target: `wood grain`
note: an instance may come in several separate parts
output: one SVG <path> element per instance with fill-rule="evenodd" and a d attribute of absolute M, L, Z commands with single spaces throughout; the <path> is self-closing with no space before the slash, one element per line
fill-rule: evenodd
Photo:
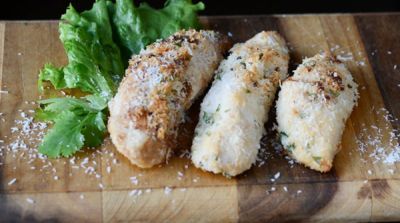
<path fill-rule="evenodd" d="M 400 117 L 400 103 L 396 102 L 395 98 L 399 96 L 400 92 L 400 88 L 398 84 L 400 83 L 400 56 L 398 53 L 400 50 L 400 41 L 399 43 L 400 34 L 397 29 L 400 25 L 400 20 L 399 16 L 393 15 L 389 15 L 378 19 L 373 19 L 373 17 L 363 16 L 356 16 L 355 19 L 357 22 L 362 40 L 365 44 L 366 51 L 369 52 L 368 57 L 375 75 L 380 91 L 384 99 L 385 105 L 389 111 L 397 117 Z M 398 120 L 391 123 L 398 128 L 400 127 L 400 123 Z M 384 35 L 388 32 L 389 35 Z"/>
<path fill-rule="evenodd" d="M 193 167 L 188 158 L 178 156 L 183 151 L 189 151 L 194 128 L 197 123 L 200 99 L 189 112 L 189 121 L 182 126 L 179 135 L 179 152 L 166 164 L 147 170 L 137 168 L 115 150 L 107 138 L 98 152 L 88 149 L 77 155 L 74 161 L 70 159 L 51 160 L 51 167 L 42 168 L 47 164 L 37 159 L 30 165 L 23 154 L 4 151 L 0 159 L 0 222 L 20 221 L 101 222 L 127 221 L 132 222 L 267 222 L 295 221 L 316 222 L 358 221 L 400 221 L 400 164 L 389 165 L 375 161 L 370 155 L 378 146 L 369 144 L 367 136 L 380 137 L 380 146 L 387 149 L 394 145 L 389 134 L 400 127 L 398 120 L 388 119 L 379 109 L 385 108 L 398 119 L 400 114 L 400 103 L 397 96 L 400 92 L 400 53 L 399 32 L 395 31 L 400 24 L 400 14 L 377 14 L 361 15 L 228 16 L 220 17 L 202 17 L 201 21 L 205 27 L 231 35 L 234 42 L 244 41 L 262 30 L 278 30 L 286 39 L 291 49 L 291 69 L 295 68 L 304 57 L 309 57 L 322 51 L 331 51 L 336 55 L 351 54 L 353 58 L 345 62 L 359 85 L 360 99 L 347 124 L 342 141 L 342 150 L 336 157 L 333 170 L 323 175 L 297 164 L 290 165 L 283 154 L 274 150 L 276 132 L 268 131 L 262 142 L 268 157 L 264 165 L 254 167 L 235 179 L 227 179 L 221 176 L 203 172 Z M 58 38 L 57 21 L 40 21 L 36 22 L 0 22 L 0 89 L 10 93 L 0 95 L 0 110 L 6 120 L 0 122 L 0 138 L 6 144 L 16 139 L 16 134 L 12 134 L 10 129 L 16 119 L 20 119 L 20 108 L 24 111 L 35 108 L 30 102 L 38 99 L 40 95 L 36 88 L 37 74 L 47 61 L 61 66 L 67 62 L 63 48 Z M 82 169 L 77 169 L 86 158 L 94 170 L 94 174 L 86 174 Z M 271 129 L 275 121 L 275 112 L 272 108 L 266 128 Z M 281 176 L 274 182 L 270 180 L 278 171 Z M 360 152 L 360 142 L 365 144 L 365 152 Z M 53 91 L 46 91 L 45 96 L 55 95 Z M 372 125 L 382 130 L 378 134 Z M 34 200 L 33 204 L 26 202 L 28 198 Z M 17 182 L 8 185 L 14 177 Z M 399 68 L 392 69 L 397 62 Z M 35 140 L 25 143 L 36 144 Z M 136 183 L 131 182 L 134 175 Z"/>

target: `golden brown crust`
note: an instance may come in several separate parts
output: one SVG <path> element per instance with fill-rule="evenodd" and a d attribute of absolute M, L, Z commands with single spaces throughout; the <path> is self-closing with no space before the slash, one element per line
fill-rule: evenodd
<path fill-rule="evenodd" d="M 187 32 L 183 31 L 177 33 L 170 37 L 155 44 L 150 45 L 145 52 L 138 55 L 133 56 L 129 63 L 123 83 L 131 85 L 140 85 L 144 78 L 152 78 L 147 76 L 153 75 L 148 68 L 159 67 L 158 73 L 163 75 L 164 82 L 151 92 L 149 92 L 152 104 L 142 107 L 133 107 L 130 111 L 131 116 L 136 118 L 136 127 L 142 129 L 146 128 L 146 130 L 159 139 L 163 139 L 170 135 L 175 134 L 176 126 L 175 120 L 170 119 L 179 115 L 171 113 L 179 113 L 181 108 L 175 109 L 170 109 L 174 104 L 178 105 L 183 103 L 186 110 L 190 105 L 190 103 L 186 103 L 187 99 L 191 92 L 191 85 L 185 81 L 185 70 L 192 57 L 189 52 L 189 47 L 193 50 L 197 48 L 197 44 L 205 37 L 198 32 L 192 30 Z M 176 82 L 182 82 L 182 88 L 178 90 L 172 85 Z M 144 77 L 139 77 L 138 73 L 144 75 Z M 174 54 L 170 58 L 168 54 Z M 225 40 L 221 42 L 225 44 Z"/>

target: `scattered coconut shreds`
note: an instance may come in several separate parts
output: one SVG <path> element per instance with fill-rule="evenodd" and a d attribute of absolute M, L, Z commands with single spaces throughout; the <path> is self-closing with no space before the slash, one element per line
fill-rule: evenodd
<path fill-rule="evenodd" d="M 283 186 L 283 190 L 286 192 L 288 192 L 288 188 L 285 186 Z"/>
<path fill-rule="evenodd" d="M 190 159 L 191 157 L 191 152 L 188 150 L 183 150 L 179 155 L 180 158 L 185 158 Z"/>
<path fill-rule="evenodd" d="M 18 179 L 14 178 L 8 182 L 9 187 L 10 186 L 13 185 L 16 181 Z"/>
<path fill-rule="evenodd" d="M 130 190 L 129 196 L 133 197 L 132 196 L 138 197 L 142 195 L 143 191 L 140 189 L 135 189 L 131 191 Z"/>
<path fill-rule="evenodd" d="M 102 183 L 99 183 L 98 185 L 100 189 L 104 189 L 104 187 Z"/>
<path fill-rule="evenodd" d="M 182 180 L 184 176 L 184 174 L 182 172 L 178 171 L 177 174 L 177 178 L 178 180 Z"/>
<path fill-rule="evenodd" d="M 356 63 L 360 66 L 365 66 L 367 64 L 363 61 L 359 61 Z"/>
<path fill-rule="evenodd" d="M 30 204 L 34 204 L 35 202 L 33 199 L 28 197 L 27 199 L 26 197 L 26 202 Z"/>
<path fill-rule="evenodd" d="M 171 188 L 167 186 L 167 187 L 164 188 L 164 194 L 166 195 L 170 195 L 172 192 L 172 188 Z"/>
<path fill-rule="evenodd" d="M 280 172 L 278 172 L 274 175 L 274 179 L 277 180 L 280 176 Z"/>
<path fill-rule="evenodd" d="M 83 194 L 79 194 L 81 195 L 79 196 L 82 201 L 84 198 L 85 198 Z"/>
<path fill-rule="evenodd" d="M 378 109 L 372 108 L 372 112 L 378 117 L 383 117 L 386 122 L 381 126 L 361 124 L 361 129 L 358 134 L 356 140 L 358 147 L 358 151 L 361 157 L 361 161 L 365 163 L 369 161 L 375 164 L 380 163 L 378 164 L 393 165 L 400 161 L 400 147 L 399 143 L 400 133 L 397 129 L 392 129 L 391 122 L 395 123 L 400 121 L 392 115 L 384 108 Z M 389 130 L 389 134 L 385 133 Z"/>
<path fill-rule="evenodd" d="M 139 181 L 136 176 L 132 176 L 131 178 L 130 176 L 130 180 L 132 184 L 137 185 L 138 185 Z"/>
<path fill-rule="evenodd" d="M 353 59 L 353 55 L 337 55 L 337 59 L 339 59 L 339 60 L 344 62 L 348 61 L 352 61 Z"/>

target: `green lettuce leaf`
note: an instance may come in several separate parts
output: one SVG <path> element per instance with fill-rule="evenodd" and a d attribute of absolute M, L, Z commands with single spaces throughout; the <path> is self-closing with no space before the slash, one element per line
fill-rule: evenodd
<path fill-rule="evenodd" d="M 158 10 L 153 8 L 144 2 L 138 8 L 133 4 L 131 0 L 116 0 L 115 7 L 111 13 L 113 16 L 113 27 L 115 31 L 117 44 L 120 46 L 124 59 L 128 60 L 132 54 L 136 54 L 140 52 L 141 49 L 159 39 L 167 37 L 179 30 L 191 28 L 200 28 L 196 12 L 204 9 L 204 4 L 200 2 L 196 4 L 192 4 L 191 0 L 172 0 L 166 1 L 164 8 Z"/>
<path fill-rule="evenodd" d="M 109 4 L 104 0 L 98 0 L 93 6 L 91 10 L 85 11 L 80 14 L 70 5 L 66 12 L 61 18 L 62 20 L 59 25 L 60 38 L 68 57 L 68 65 L 62 68 L 58 68 L 49 64 L 39 73 L 39 87 L 42 88 L 42 81 L 50 81 L 56 89 L 69 88 L 78 88 L 85 92 L 102 95 L 107 98 L 111 98 L 124 72 L 124 68 L 118 46 L 113 42 L 110 18 L 108 11 Z"/>

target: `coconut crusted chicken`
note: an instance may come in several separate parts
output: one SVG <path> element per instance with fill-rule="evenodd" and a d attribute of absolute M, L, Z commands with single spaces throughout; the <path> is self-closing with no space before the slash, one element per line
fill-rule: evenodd
<path fill-rule="evenodd" d="M 188 31 L 180 31 L 166 39 L 150 45 L 138 55 L 133 56 L 126 71 L 126 75 L 120 85 L 117 94 L 109 104 L 110 116 L 108 126 L 111 138 L 118 151 L 127 157 L 134 164 L 143 168 L 147 168 L 163 162 L 167 157 L 170 150 L 175 147 L 178 127 L 183 121 L 185 112 L 196 98 L 207 86 L 211 80 L 214 72 L 223 56 L 227 46 L 225 38 L 212 31 L 200 31 L 190 30 Z"/>
<path fill-rule="evenodd" d="M 357 85 L 353 80 L 352 76 L 343 63 L 332 57 L 327 54 L 313 56 L 304 60 L 302 64 L 295 70 L 294 75 L 283 82 L 277 103 L 277 116 L 278 128 L 282 144 L 288 153 L 297 161 L 313 169 L 321 172 L 325 172 L 331 169 L 334 157 L 340 149 L 341 136 L 344 130 L 346 121 L 350 115 L 358 99 Z"/>
<path fill-rule="evenodd" d="M 237 44 L 232 48 L 230 56 L 220 64 L 211 88 L 205 97 L 201 105 L 201 111 L 192 146 L 192 160 L 195 166 L 214 173 L 221 173 L 227 176 L 235 176 L 250 168 L 255 161 L 260 145 L 260 140 L 264 131 L 264 124 L 267 120 L 270 107 L 273 101 L 280 81 L 287 77 L 288 62 L 289 58 L 287 48 L 284 40 L 277 32 L 261 32 L 246 42 Z"/>

